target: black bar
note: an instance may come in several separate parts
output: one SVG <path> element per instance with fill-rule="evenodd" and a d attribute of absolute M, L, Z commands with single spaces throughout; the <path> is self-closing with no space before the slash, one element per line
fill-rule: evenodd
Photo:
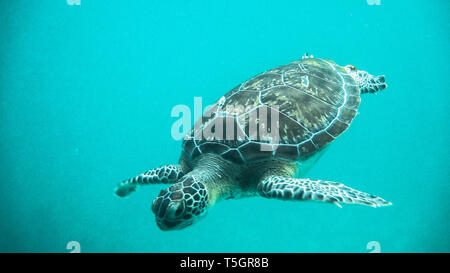
<path fill-rule="evenodd" d="M 427 259 L 439 260 L 443 262 L 445 258 L 449 258 L 450 254 L 392 254 L 382 253 L 372 254 L 368 253 L 358 254 L 316 254 L 272 253 L 184 253 L 114 254 L 99 253 L 59 254 L 51 254 L 38 253 L 34 254 L 0 254 L 1 265 L 4 269 L 8 263 L 12 265 L 15 270 L 23 266 L 32 266 L 37 269 L 42 266 L 45 270 L 54 267 L 62 272 L 68 269 L 75 269 L 79 272 L 92 271 L 92 265 L 102 269 L 109 267 L 125 270 L 129 273 L 131 268 L 139 265 L 140 272 L 162 272 L 166 273 L 175 272 L 289 272 L 300 272 L 308 270 L 327 271 L 343 270 L 350 272 L 356 272 L 368 269 L 374 269 L 387 270 L 386 265 L 390 267 L 394 264 L 411 267 L 420 266 Z M 440 261 L 433 261 L 434 268 Z"/>

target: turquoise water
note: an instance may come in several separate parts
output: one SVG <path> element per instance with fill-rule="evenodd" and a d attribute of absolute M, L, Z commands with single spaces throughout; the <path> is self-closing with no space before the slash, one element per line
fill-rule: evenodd
<path fill-rule="evenodd" d="M 82 252 L 369 252 L 365 246 L 372 241 L 378 241 L 382 252 L 450 252 L 449 159 L 449 17 L 450 5 L 448 1 L 381 1 L 381 5 L 369 5 L 366 0 L 342 1 L 196 1 L 99 1 L 81 0 L 81 5 L 68 5 L 66 1 L 16 1 L 0 1 L 0 163 L 0 252 L 70 252 L 65 247 L 70 240 L 79 242 Z M 176 104 L 185 104 L 193 108 L 194 97 L 202 96 L 204 105 L 212 103 L 236 85 L 262 71 L 300 58 L 305 52 L 331 59 L 342 65 L 350 64 L 374 74 L 385 74 L 389 87 L 377 95 L 363 95 L 359 114 L 350 127 L 328 150 L 308 174 L 309 178 L 333 180 L 382 197 L 392 202 L 394 206 L 375 209 L 369 207 L 345 205 L 342 209 L 317 202 L 287 202 L 258 198 L 235 200 L 217 203 L 203 220 L 183 231 L 165 232 L 158 230 L 149 206 L 164 185 L 142 188 L 127 200 L 112 195 L 116 183 L 151 168 L 178 161 L 181 143 L 171 138 L 171 127 L 175 119 L 169 114 Z"/>

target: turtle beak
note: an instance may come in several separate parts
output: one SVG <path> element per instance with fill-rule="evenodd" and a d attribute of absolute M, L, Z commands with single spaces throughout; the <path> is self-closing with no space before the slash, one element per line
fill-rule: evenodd
<path fill-rule="evenodd" d="M 192 225 L 193 222 L 191 221 L 172 221 L 166 220 L 158 221 L 157 219 L 157 225 L 160 229 L 164 231 L 179 230 L 191 225 Z"/>
<path fill-rule="evenodd" d="M 193 222 L 193 218 L 191 214 L 187 213 L 187 209 L 186 200 L 182 199 L 178 199 L 174 200 L 171 199 L 171 194 L 167 195 L 167 191 L 162 191 L 160 195 L 153 201 L 151 211 L 155 214 L 157 226 L 163 231 L 181 229 L 192 224 Z"/>

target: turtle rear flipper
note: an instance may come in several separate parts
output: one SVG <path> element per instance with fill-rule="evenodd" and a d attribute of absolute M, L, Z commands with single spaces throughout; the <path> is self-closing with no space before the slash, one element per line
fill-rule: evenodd
<path fill-rule="evenodd" d="M 360 91 L 362 94 L 365 93 L 374 93 L 376 92 L 387 88 L 387 84 L 385 82 L 385 77 L 384 75 L 374 76 L 371 75 L 366 72 L 364 72 L 368 74 L 368 78 L 360 85 Z M 365 71 L 361 71 L 359 72 L 363 72 Z"/>
<path fill-rule="evenodd" d="M 355 81 L 358 85 L 361 94 L 368 93 L 374 93 L 376 92 L 387 88 L 387 85 L 385 80 L 385 76 L 383 75 L 374 76 L 365 71 L 359 70 L 358 70 L 352 65 L 348 65 L 344 67 L 348 74 L 352 76 Z"/>
<path fill-rule="evenodd" d="M 277 176 L 269 176 L 258 184 L 258 191 L 263 197 L 270 198 L 275 198 L 285 200 L 314 200 L 333 203 L 339 206 L 341 205 L 338 203 L 359 204 L 375 207 L 390 205 L 392 204 L 386 201 L 380 197 L 359 191 L 340 183 L 320 180 L 300 179 Z"/>
<path fill-rule="evenodd" d="M 121 197 L 127 196 L 136 190 L 138 185 L 161 184 L 170 184 L 174 183 L 181 178 L 184 174 L 182 167 L 179 165 L 168 165 L 153 169 L 152 169 L 137 176 L 124 181 L 117 186 L 115 190 L 115 194 Z"/>

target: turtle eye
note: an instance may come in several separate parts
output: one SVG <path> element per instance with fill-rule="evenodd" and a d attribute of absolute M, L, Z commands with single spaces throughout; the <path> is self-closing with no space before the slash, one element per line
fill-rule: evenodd
<path fill-rule="evenodd" d="M 176 211 L 175 214 L 176 217 L 180 217 L 178 216 L 182 215 L 180 214 L 184 212 L 184 206 L 179 206 Z"/>
<path fill-rule="evenodd" d="M 152 208 L 151 208 L 154 214 L 155 212 L 155 215 L 158 211 L 158 210 L 163 198 L 159 197 L 155 199 L 152 204 Z"/>
<path fill-rule="evenodd" d="M 352 71 L 357 71 L 357 68 L 355 66 L 351 65 L 348 65 L 345 67 Z"/>

